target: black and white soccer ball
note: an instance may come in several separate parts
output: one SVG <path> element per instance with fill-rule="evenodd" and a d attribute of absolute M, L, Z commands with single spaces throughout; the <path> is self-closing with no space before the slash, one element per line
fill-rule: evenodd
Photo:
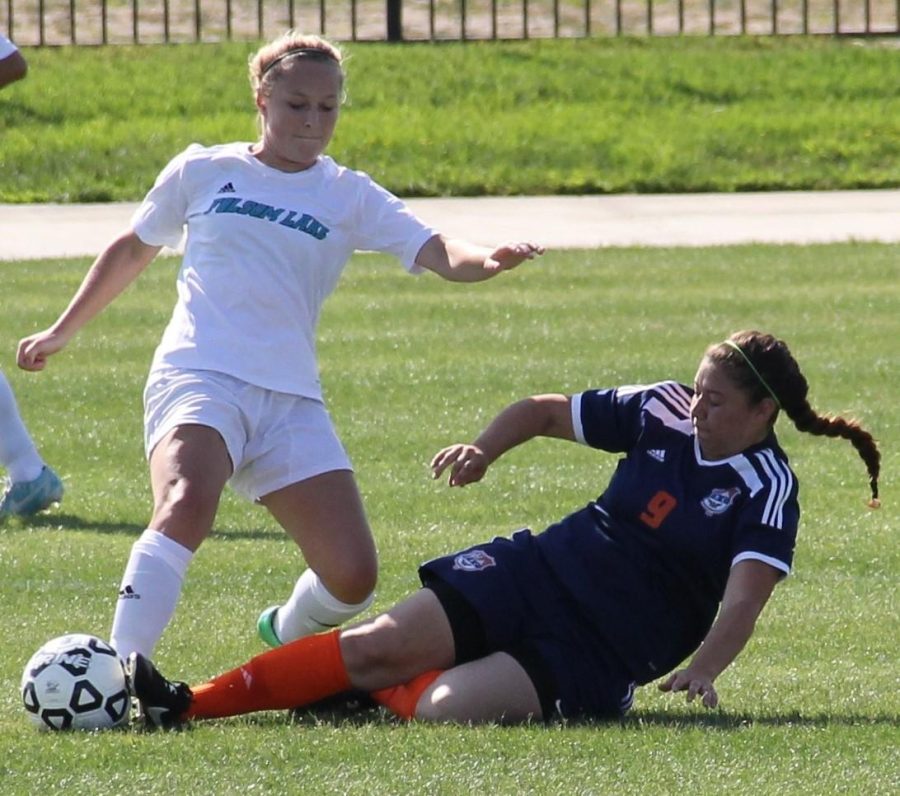
<path fill-rule="evenodd" d="M 129 721 L 130 701 L 123 662 L 114 649 L 106 642 L 95 636 L 87 634 L 69 634 L 52 639 L 42 646 L 26 664 L 21 681 L 21 690 L 24 706 L 31 720 L 38 728 L 48 730 L 66 730 L 70 729 L 95 730 L 124 726 Z"/>

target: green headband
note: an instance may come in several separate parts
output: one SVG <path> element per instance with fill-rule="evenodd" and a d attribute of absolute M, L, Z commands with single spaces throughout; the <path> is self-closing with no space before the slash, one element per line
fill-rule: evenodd
<path fill-rule="evenodd" d="M 727 338 L 723 343 L 737 351 L 775 402 L 778 408 L 781 409 L 781 403 L 773 390 L 762 376 L 748 356 L 737 343 Z"/>

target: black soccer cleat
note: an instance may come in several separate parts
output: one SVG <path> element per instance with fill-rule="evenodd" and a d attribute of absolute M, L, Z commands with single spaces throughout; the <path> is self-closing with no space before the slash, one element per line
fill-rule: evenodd
<path fill-rule="evenodd" d="M 138 712 L 136 720 L 147 728 L 175 729 L 183 723 L 182 716 L 191 705 L 192 693 L 188 685 L 182 682 L 171 682 L 160 673 L 149 659 L 137 652 L 132 652 L 127 658 L 125 666 L 129 692 L 138 702 Z"/>

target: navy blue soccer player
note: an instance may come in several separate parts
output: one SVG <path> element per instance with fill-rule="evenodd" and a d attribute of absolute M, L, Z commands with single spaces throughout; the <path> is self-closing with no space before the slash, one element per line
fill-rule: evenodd
<path fill-rule="evenodd" d="M 802 432 L 848 439 L 866 462 L 875 506 L 880 455 L 873 437 L 853 420 L 817 414 L 807 401 L 808 384 L 785 343 L 769 335 L 748 330 L 707 348 L 692 386 L 673 382 L 587 391 L 577 396 L 538 395 L 510 405 L 470 444 L 453 444 L 432 459 L 433 477 L 448 476 L 450 487 L 479 482 L 491 464 L 512 448 L 537 436 L 557 437 L 623 455 L 602 496 L 535 536 L 528 529 L 424 564 L 419 571 L 424 588 L 390 610 L 353 627 L 305 638 L 259 655 L 242 666 L 194 688 L 166 682 L 147 659 L 135 654 L 129 661 L 134 690 L 151 722 L 164 723 L 303 705 L 349 689 L 364 690 L 400 716 L 425 720 L 470 722 L 620 716 L 631 706 L 635 687 L 658 679 L 662 691 L 685 691 L 708 707 L 717 706 L 716 679 L 741 652 L 776 584 L 790 571 L 800 512 L 797 481 L 773 431 L 776 420 L 783 411 Z"/>

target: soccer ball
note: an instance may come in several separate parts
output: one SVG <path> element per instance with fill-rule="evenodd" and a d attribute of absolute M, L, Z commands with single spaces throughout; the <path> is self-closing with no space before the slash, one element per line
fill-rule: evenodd
<path fill-rule="evenodd" d="M 24 706 L 32 722 L 40 729 L 59 730 L 77 729 L 94 730 L 123 726 L 128 723 L 130 703 L 123 662 L 116 652 L 107 642 L 88 634 L 69 634 L 50 640 L 39 649 L 26 664 L 21 681 L 21 692 Z"/>

